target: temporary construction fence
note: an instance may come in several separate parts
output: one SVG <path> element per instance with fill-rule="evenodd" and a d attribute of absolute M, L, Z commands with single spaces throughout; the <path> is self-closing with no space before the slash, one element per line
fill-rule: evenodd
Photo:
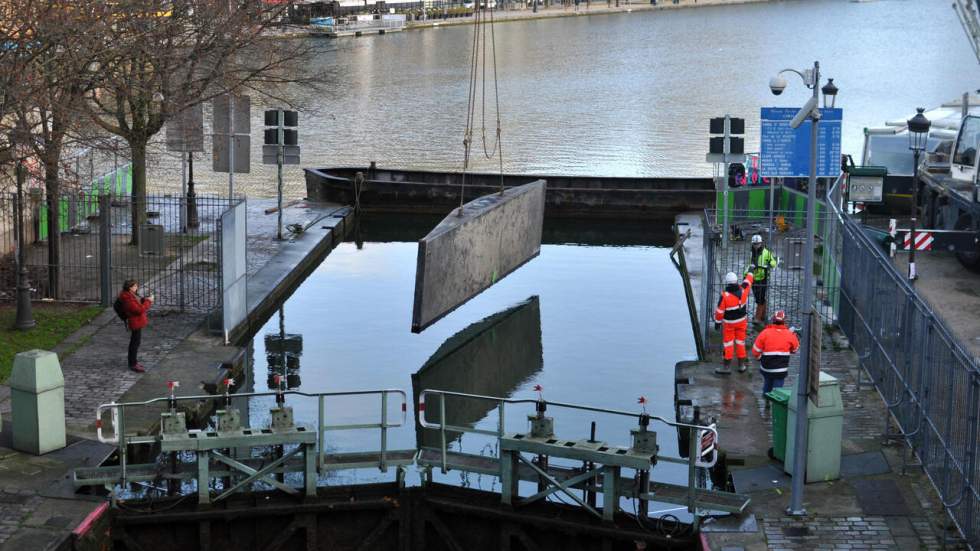
<path fill-rule="evenodd" d="M 727 218 L 729 237 L 726 246 L 722 235 L 725 230 L 725 213 L 720 209 L 706 209 L 705 214 L 703 252 L 706 269 L 699 304 L 702 339 L 707 342 L 715 307 L 724 288 L 723 277 L 728 272 L 735 272 L 740 278 L 752 263 L 751 236 L 761 235 L 767 248 L 778 258 L 778 266 L 769 272 L 766 280 L 768 317 L 778 310 L 785 310 L 789 324 L 803 325 L 800 302 L 803 283 L 806 236 L 806 196 L 800 191 L 783 186 L 775 187 L 773 210 L 768 209 L 768 189 L 755 188 L 730 191 Z M 833 254 L 836 240 L 826 206 L 818 202 L 816 232 L 817 242 L 814 258 L 815 288 L 811 291 L 816 299 L 814 305 L 826 324 L 835 324 L 837 304 L 839 300 L 838 255 Z M 754 316 L 757 307 L 754 297 L 749 299 L 749 315 Z"/>
<path fill-rule="evenodd" d="M 906 441 L 939 494 L 941 501 L 970 547 L 980 546 L 980 502 L 978 453 L 980 449 L 980 367 L 930 306 L 922 300 L 890 261 L 883 246 L 859 217 L 848 212 L 843 200 L 846 178 L 842 176 L 830 185 L 817 204 L 814 305 L 826 323 L 836 323 L 844 333 L 892 415 L 882 421 L 885 436 Z M 792 323 L 799 323 L 807 197 L 800 191 L 786 187 L 776 188 L 770 212 L 768 189 L 756 188 L 728 192 L 728 224 L 741 232 L 742 237 L 723 246 L 724 210 L 708 210 L 705 214 L 704 260 L 707 271 L 700 299 L 702 331 L 706 340 L 725 271 L 742 272 L 749 263 L 751 234 L 759 232 L 782 261 L 769 283 L 770 311 L 784 309 Z M 892 432 L 892 423 L 897 423 L 897 432 Z M 725 207 L 720 193 L 718 205 Z"/>
<path fill-rule="evenodd" d="M 861 365 L 870 376 L 898 426 L 898 432 L 889 436 L 905 440 L 939 494 L 943 505 L 960 530 L 968 545 L 974 548 L 980 544 L 980 495 L 978 491 L 978 418 L 980 414 L 980 370 L 975 359 L 968 354 L 944 323 L 917 294 L 888 258 L 883 247 L 874 241 L 861 224 L 846 212 L 841 200 L 843 180 L 839 180 L 827 193 L 827 202 L 833 214 L 830 221 L 840 260 L 839 324 L 859 358 Z M 883 428 L 890 432 L 890 419 L 886 419 Z"/>
<path fill-rule="evenodd" d="M 133 198 L 127 195 L 100 194 L 85 190 L 61 195 L 59 204 L 62 209 L 59 234 L 60 256 L 56 264 L 48 257 L 52 239 L 43 231 L 47 208 L 44 196 L 25 198 L 24 211 L 26 268 L 33 298 L 110 304 L 126 279 L 139 280 L 144 295 L 155 294 L 155 308 L 212 312 L 222 306 L 222 215 L 244 200 L 210 196 L 198 196 L 190 206 L 183 197 L 150 195 L 138 207 L 147 217 L 133 232 Z M 0 260 L 0 298 L 10 299 L 15 295 L 16 267 L 14 231 L 2 231 L 0 235 L 0 246 L 5 253 Z M 12 226 L 16 202 L 13 196 L 0 196 L 0 227 Z M 187 210 L 196 211 L 198 223 L 192 226 Z M 138 246 L 133 238 L 139 233 Z"/>

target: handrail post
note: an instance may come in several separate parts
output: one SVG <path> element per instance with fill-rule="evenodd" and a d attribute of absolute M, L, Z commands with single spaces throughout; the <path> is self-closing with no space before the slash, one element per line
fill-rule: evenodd
<path fill-rule="evenodd" d="M 121 482 L 124 486 L 126 483 L 127 467 L 127 454 L 128 448 L 126 440 L 124 406 L 118 406 L 118 414 L 117 418 L 119 433 L 119 446 L 121 475 Z"/>
<path fill-rule="evenodd" d="M 319 474 L 322 474 L 325 454 L 325 436 L 326 432 L 324 427 L 325 425 L 325 396 L 319 395 L 318 400 L 317 453 L 318 461 L 317 469 Z"/>
<path fill-rule="evenodd" d="M 441 471 L 443 474 L 447 474 L 447 460 L 446 437 L 446 421 L 445 398 L 445 393 L 440 393 L 440 430 L 441 452 L 441 458 L 442 462 Z"/>
<path fill-rule="evenodd" d="M 698 455 L 700 451 L 700 440 L 698 436 L 698 430 L 692 426 L 689 430 L 688 485 L 688 510 L 693 516 L 693 525 L 697 526 L 697 511 L 695 499 L 696 469 L 696 463 Z"/>
<path fill-rule="evenodd" d="M 504 410 L 505 406 L 505 402 L 501 401 L 498 401 L 498 445 L 499 443 L 499 439 L 504 435 L 505 429 L 505 414 Z"/>
<path fill-rule="evenodd" d="M 382 391 L 381 396 L 381 410 L 381 446 L 379 467 L 382 472 L 387 472 L 386 457 L 387 435 L 387 391 Z"/>

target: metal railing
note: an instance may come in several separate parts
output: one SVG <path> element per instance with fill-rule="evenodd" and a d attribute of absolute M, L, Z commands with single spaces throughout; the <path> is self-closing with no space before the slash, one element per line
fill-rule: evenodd
<path fill-rule="evenodd" d="M 642 417 L 659 422 L 678 430 L 688 430 L 690 434 L 690 447 L 687 458 L 656 454 L 657 461 L 686 465 L 688 470 L 687 502 L 691 513 L 695 511 L 696 498 L 698 491 L 696 472 L 698 467 L 709 468 L 714 466 L 718 458 L 718 432 L 716 426 L 703 426 L 670 421 L 661 417 L 633 412 L 558 402 L 530 399 L 514 399 L 438 390 L 425 389 L 420 392 L 418 423 L 423 428 L 439 430 L 441 469 L 444 474 L 449 470 L 448 448 L 446 435 L 447 431 L 485 435 L 500 439 L 506 435 L 506 406 L 532 406 L 539 407 L 542 403 L 549 408 L 558 408 L 628 417 L 640 421 Z M 497 426 L 493 430 L 474 427 L 448 424 L 446 420 L 446 397 L 457 399 L 488 401 L 496 404 L 497 418 Z M 429 396 L 438 397 L 439 422 L 430 422 L 426 420 L 426 404 L 430 403 Z"/>
<path fill-rule="evenodd" d="M 123 281 L 129 279 L 137 279 L 146 292 L 156 293 L 155 308 L 208 313 L 220 307 L 222 302 L 220 239 L 220 215 L 241 200 L 210 196 L 198 196 L 194 204 L 199 223 L 196 227 L 189 227 L 184 211 L 186 200 L 182 197 L 150 195 L 140 202 L 139 209 L 147 214 L 139 248 L 134 244 L 132 227 L 133 199 L 107 188 L 65 193 L 59 198 L 57 239 L 59 252 L 58 263 L 53 263 L 49 253 L 53 237 L 48 235 L 48 208 L 43 194 L 25 198 L 24 215 L 27 272 L 33 298 L 111 304 Z M 0 195 L 0 299 L 13 299 L 16 282 L 14 251 L 16 246 L 13 224 L 16 206 L 12 196 Z"/>
<path fill-rule="evenodd" d="M 140 402 L 111 403 L 99 405 L 96 414 L 96 427 L 97 437 L 100 442 L 119 446 L 120 480 L 126 481 L 128 447 L 136 445 L 156 445 L 159 441 L 159 435 L 139 435 L 127 434 L 126 427 L 127 409 L 165 406 L 161 411 L 181 402 L 188 402 L 248 399 L 261 397 L 294 396 L 317 399 L 316 451 L 318 472 L 329 470 L 325 466 L 327 432 L 338 431 L 376 429 L 380 431 L 380 446 L 378 467 L 383 471 L 387 471 L 388 441 L 388 429 L 402 427 L 406 419 L 407 403 L 406 393 L 399 389 L 380 389 L 374 390 L 310 393 L 293 390 L 281 392 L 261 392 L 224 395 L 209 395 L 162 397 Z M 355 396 L 378 397 L 381 409 L 379 422 L 327 424 L 326 399 Z M 400 396 L 401 420 L 391 420 L 389 416 L 390 395 Z M 110 418 L 112 436 L 106 436 L 103 431 L 107 411 Z"/>
<path fill-rule="evenodd" d="M 936 489 L 943 505 L 971 547 L 976 547 L 980 541 L 980 490 L 977 486 L 978 473 L 978 417 L 980 413 L 980 372 L 976 363 L 927 303 L 921 299 L 863 227 L 844 210 L 842 199 L 843 178 L 827 191 L 827 201 L 833 213 L 830 251 L 840 259 L 840 282 L 839 323 L 901 431 L 891 436 L 905 440 L 918 458 L 922 468 Z M 887 436 L 890 420 L 886 415 L 885 426 Z"/>

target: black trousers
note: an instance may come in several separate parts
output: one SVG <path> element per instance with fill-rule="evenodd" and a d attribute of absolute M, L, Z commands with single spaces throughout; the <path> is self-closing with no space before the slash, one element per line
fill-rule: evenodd
<path fill-rule="evenodd" d="M 762 305 L 766 304 L 767 284 L 767 280 L 762 280 L 759 282 L 754 282 L 751 288 L 757 305 Z"/>
<path fill-rule="evenodd" d="M 128 365 L 131 367 L 137 364 L 137 355 L 141 342 L 141 328 L 130 332 L 131 335 L 128 350 Z"/>

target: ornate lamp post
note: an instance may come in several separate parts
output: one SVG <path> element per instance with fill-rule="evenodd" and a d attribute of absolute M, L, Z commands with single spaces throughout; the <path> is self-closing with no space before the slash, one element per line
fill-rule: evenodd
<path fill-rule="evenodd" d="M 797 387 L 797 413 L 795 430 L 791 502 L 787 510 L 788 515 L 801 516 L 806 514 L 803 504 L 803 495 L 808 445 L 808 417 L 810 352 L 809 347 L 812 332 L 821 330 L 812 326 L 813 298 L 813 256 L 815 245 L 815 210 L 817 198 L 816 189 L 818 126 L 820 117 L 819 102 L 819 92 L 824 92 L 824 104 L 826 108 L 829 99 L 830 107 L 834 107 L 838 90 L 831 78 L 822 88 L 818 88 L 820 80 L 819 62 L 814 62 L 813 68 L 804 70 L 784 69 L 770 80 L 770 89 L 774 95 L 780 95 L 787 86 L 787 82 L 781 75 L 786 72 L 792 72 L 800 76 L 806 87 L 812 90 L 812 96 L 791 122 L 791 127 L 796 128 L 805 120 L 810 120 L 810 164 L 807 195 L 806 247 L 804 251 L 804 279 L 800 297 L 800 309 L 803 327 L 800 351 L 800 365 Z"/>
<path fill-rule="evenodd" d="M 925 150 L 931 123 L 923 114 L 924 108 L 917 108 L 917 114 L 907 121 L 909 140 L 909 149 L 912 150 L 914 159 L 911 206 L 909 263 L 908 278 L 912 285 L 917 278 L 915 263 L 915 232 L 916 228 L 919 172 L 920 153 Z"/>
<path fill-rule="evenodd" d="M 19 330 L 28 330 L 35 327 L 36 323 L 32 315 L 32 307 L 30 293 L 30 287 L 28 283 L 26 261 L 23 216 L 23 185 L 25 177 L 23 164 L 18 160 L 16 167 L 16 219 L 17 253 L 16 257 L 17 263 L 16 313 L 15 328 Z"/>

